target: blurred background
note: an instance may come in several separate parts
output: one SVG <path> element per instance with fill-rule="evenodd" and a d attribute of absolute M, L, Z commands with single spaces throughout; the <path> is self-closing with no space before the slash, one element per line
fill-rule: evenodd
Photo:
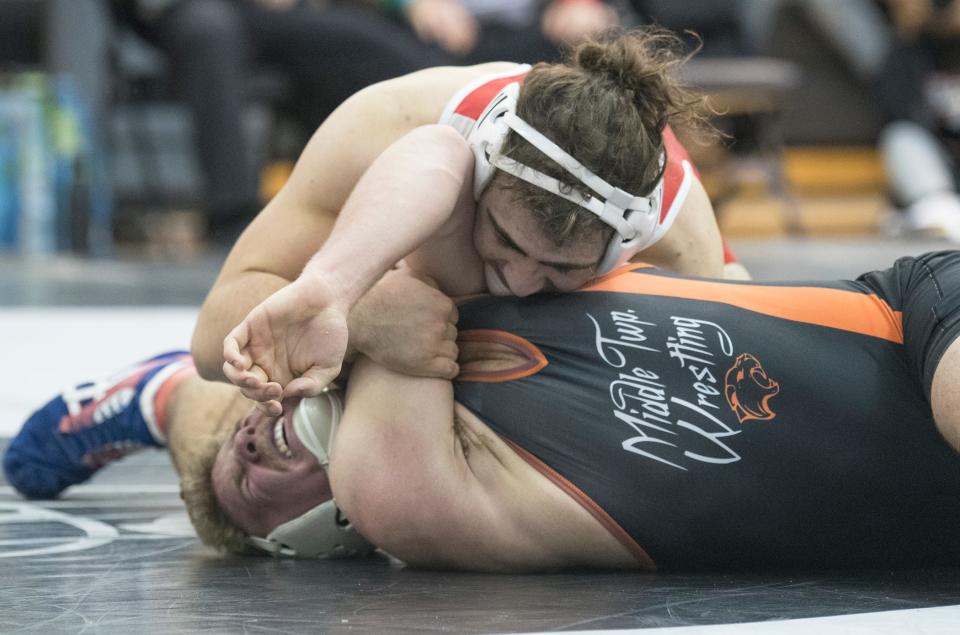
<path fill-rule="evenodd" d="M 611 25 L 659 24 L 683 33 L 691 48 L 703 47 L 686 69 L 686 81 L 710 95 L 716 113 L 713 123 L 725 135 L 710 144 L 687 143 L 715 205 L 721 228 L 737 254 L 758 277 L 847 276 L 890 263 L 892 256 L 960 242 L 960 210 L 955 171 L 960 114 L 959 0 L 369 0 L 0 0 L 0 307 L 14 307 L 199 305 L 236 234 L 282 185 L 310 134 L 342 100 L 365 85 L 424 67 L 507 59 L 528 62 L 556 58 L 563 47 Z"/>

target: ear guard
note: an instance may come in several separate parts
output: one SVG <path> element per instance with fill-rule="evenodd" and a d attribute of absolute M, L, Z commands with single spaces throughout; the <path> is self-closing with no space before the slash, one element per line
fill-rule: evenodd
<path fill-rule="evenodd" d="M 600 263 L 598 273 L 603 274 L 624 263 L 637 253 L 656 242 L 664 184 L 662 177 L 647 197 L 636 196 L 611 185 L 593 173 L 572 156 L 515 114 L 520 85 L 515 82 L 507 85 L 497 94 L 478 118 L 474 126 L 467 136 L 467 141 L 475 156 L 474 195 L 478 200 L 498 169 L 574 203 L 595 214 L 616 231 Z M 511 129 L 550 158 L 592 191 L 594 195 L 571 190 L 556 179 L 518 162 L 502 154 L 502 146 Z M 660 165 L 666 158 L 661 154 Z"/>
<path fill-rule="evenodd" d="M 275 555 L 295 557 L 340 558 L 369 553 L 375 548 L 355 531 L 331 498 L 298 517 L 280 525 L 272 530 L 266 538 L 249 537 L 251 545 Z M 301 442 L 317 459 L 325 470 L 329 463 L 328 452 L 342 414 L 342 398 L 338 390 L 329 390 L 316 397 L 302 399 L 293 412 L 293 428 Z"/>

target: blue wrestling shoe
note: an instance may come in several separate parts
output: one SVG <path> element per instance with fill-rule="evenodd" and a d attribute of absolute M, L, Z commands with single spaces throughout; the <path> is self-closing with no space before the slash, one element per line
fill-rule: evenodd
<path fill-rule="evenodd" d="M 145 447 L 163 447 L 166 441 L 164 433 L 157 425 L 155 407 L 165 399 L 164 382 L 182 370 L 193 366 L 188 352 L 176 351 L 157 356 L 104 380 L 83 383 L 66 391 L 32 414 L 9 445 L 3 458 L 3 468 L 8 482 L 24 496 L 30 498 L 53 498 L 68 487 L 87 480 L 103 465 Z"/>

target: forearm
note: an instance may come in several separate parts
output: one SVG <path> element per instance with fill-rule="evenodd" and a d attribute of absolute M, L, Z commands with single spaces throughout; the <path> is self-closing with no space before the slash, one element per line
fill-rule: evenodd
<path fill-rule="evenodd" d="M 218 281 L 208 295 L 201 308 L 191 342 L 191 350 L 198 373 L 205 379 L 212 381 L 226 381 L 222 371 L 224 338 L 249 312 L 253 308 L 277 290 L 287 285 L 290 281 L 277 274 L 258 271 L 249 271 L 235 275 L 230 281 Z"/>
<path fill-rule="evenodd" d="M 285 278 L 274 273 L 249 271 L 239 275 L 232 282 L 220 283 L 213 288 L 205 301 L 198 318 L 191 345 L 194 362 L 201 377 L 210 381 L 225 381 L 222 370 L 223 360 L 223 341 L 227 333 L 242 320 L 251 309 L 273 293 L 291 282 Z M 373 322 L 364 315 L 364 309 L 368 309 L 366 313 L 379 311 L 380 307 L 375 303 L 366 302 L 356 306 L 349 316 L 349 335 L 348 346 L 344 360 L 344 373 L 348 372 L 350 365 L 358 353 L 376 346 L 381 336 L 376 330 L 377 323 Z M 373 304 L 369 309 L 366 304 Z"/>
<path fill-rule="evenodd" d="M 361 178 L 345 204 L 329 239 L 305 267 L 299 279 L 309 285 L 312 280 L 322 279 L 335 290 L 337 301 L 348 310 L 387 270 L 433 236 L 439 234 L 451 219 L 472 163 L 472 154 L 463 139 L 452 129 L 445 126 L 424 126 L 409 133 L 393 144 L 377 158 Z"/>

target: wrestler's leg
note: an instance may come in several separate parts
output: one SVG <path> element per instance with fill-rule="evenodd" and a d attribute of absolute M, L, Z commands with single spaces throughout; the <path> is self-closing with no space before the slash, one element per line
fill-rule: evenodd
<path fill-rule="evenodd" d="M 2 462 L 8 482 L 25 496 L 35 498 L 49 498 L 58 495 L 63 489 L 86 480 L 102 467 L 119 458 L 145 447 L 161 448 L 171 444 L 175 462 L 202 438 L 212 435 L 226 417 L 247 406 L 234 388 L 204 382 L 198 378 L 189 355 L 183 351 L 163 354 L 136 364 L 112 376 L 71 386 L 32 414 L 9 445 Z M 232 410 L 227 407 L 238 400 Z"/>
<path fill-rule="evenodd" d="M 911 273 L 901 286 L 908 291 L 903 309 L 905 338 L 908 349 L 913 351 L 924 389 L 930 401 L 934 418 L 939 431 L 954 449 L 960 451 L 960 251 L 952 250 L 921 255 L 914 260 L 915 265 L 910 267 Z"/>
<path fill-rule="evenodd" d="M 960 251 L 950 250 L 899 259 L 890 270 L 863 275 L 860 280 L 875 288 L 881 297 L 891 298 L 901 312 L 906 361 L 930 402 L 938 430 L 954 449 L 960 450 L 960 342 Z"/>
<path fill-rule="evenodd" d="M 940 361 L 934 375 L 931 392 L 931 401 L 934 418 L 939 431 L 956 451 L 960 451 L 960 339 L 956 339 L 947 349 Z"/>

